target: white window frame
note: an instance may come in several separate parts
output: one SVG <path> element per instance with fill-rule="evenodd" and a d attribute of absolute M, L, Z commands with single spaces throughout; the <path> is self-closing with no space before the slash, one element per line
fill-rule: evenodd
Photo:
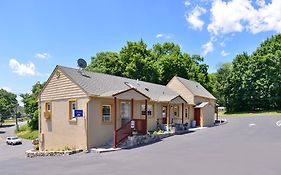
<path fill-rule="evenodd" d="M 147 116 L 149 117 L 153 117 L 153 104 L 148 104 L 147 107 Z M 141 107 L 141 115 L 144 116 L 145 116 L 145 104 L 142 104 Z"/>
<path fill-rule="evenodd" d="M 111 122 L 112 114 L 112 110 L 111 105 L 102 105 L 102 122 L 105 123 L 110 123 Z M 109 107 L 109 116 L 108 114 L 104 115 L 104 107 Z M 109 120 L 105 119 L 108 118 L 109 118 Z"/>

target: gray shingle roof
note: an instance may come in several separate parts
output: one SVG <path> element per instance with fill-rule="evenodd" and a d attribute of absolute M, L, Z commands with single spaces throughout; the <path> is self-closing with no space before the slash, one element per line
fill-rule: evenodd
<path fill-rule="evenodd" d="M 206 105 L 210 103 L 208 102 L 202 102 L 198 104 L 194 107 L 197 108 L 202 108 L 206 106 Z"/>
<path fill-rule="evenodd" d="M 90 95 L 103 96 L 110 96 L 116 93 L 127 89 L 134 88 L 149 97 L 155 101 L 165 101 L 173 98 L 179 95 L 172 90 L 165 86 L 137 80 L 121 77 L 100 73 L 95 72 L 83 71 L 82 73 L 77 69 L 60 66 L 57 67 L 61 70 Z"/>
<path fill-rule="evenodd" d="M 187 88 L 196 96 L 207 97 L 207 98 L 216 99 L 212 94 L 203 87 L 200 83 L 193 81 L 185 79 L 180 77 L 175 77 Z"/>

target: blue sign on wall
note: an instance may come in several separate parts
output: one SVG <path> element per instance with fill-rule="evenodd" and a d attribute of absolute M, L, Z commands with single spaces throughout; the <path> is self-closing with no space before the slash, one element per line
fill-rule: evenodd
<path fill-rule="evenodd" d="M 76 110 L 74 111 L 74 115 L 75 119 L 77 117 L 83 117 L 83 110 Z"/>

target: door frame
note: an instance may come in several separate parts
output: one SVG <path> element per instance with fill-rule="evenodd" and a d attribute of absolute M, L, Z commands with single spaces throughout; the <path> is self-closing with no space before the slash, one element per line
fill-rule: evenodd
<path fill-rule="evenodd" d="M 162 108 L 162 112 L 161 113 L 162 115 L 161 116 L 162 124 L 167 124 L 168 116 L 167 117 L 168 113 L 168 106 L 167 105 L 163 105 Z M 165 108 L 165 117 L 163 117 L 163 108 Z M 165 122 L 164 123 L 164 121 L 165 121 Z"/>
<path fill-rule="evenodd" d="M 201 108 L 194 108 L 194 119 L 196 122 L 196 126 L 202 127 L 201 126 Z"/>

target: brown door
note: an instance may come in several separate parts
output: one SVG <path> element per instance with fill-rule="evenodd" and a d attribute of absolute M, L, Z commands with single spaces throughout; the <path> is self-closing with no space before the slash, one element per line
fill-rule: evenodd
<path fill-rule="evenodd" d="M 167 124 L 167 106 L 163 106 L 162 109 L 162 124 Z"/>
<path fill-rule="evenodd" d="M 201 109 L 199 108 L 195 108 L 194 111 L 194 118 L 196 122 L 196 126 L 200 126 L 200 113 Z"/>

